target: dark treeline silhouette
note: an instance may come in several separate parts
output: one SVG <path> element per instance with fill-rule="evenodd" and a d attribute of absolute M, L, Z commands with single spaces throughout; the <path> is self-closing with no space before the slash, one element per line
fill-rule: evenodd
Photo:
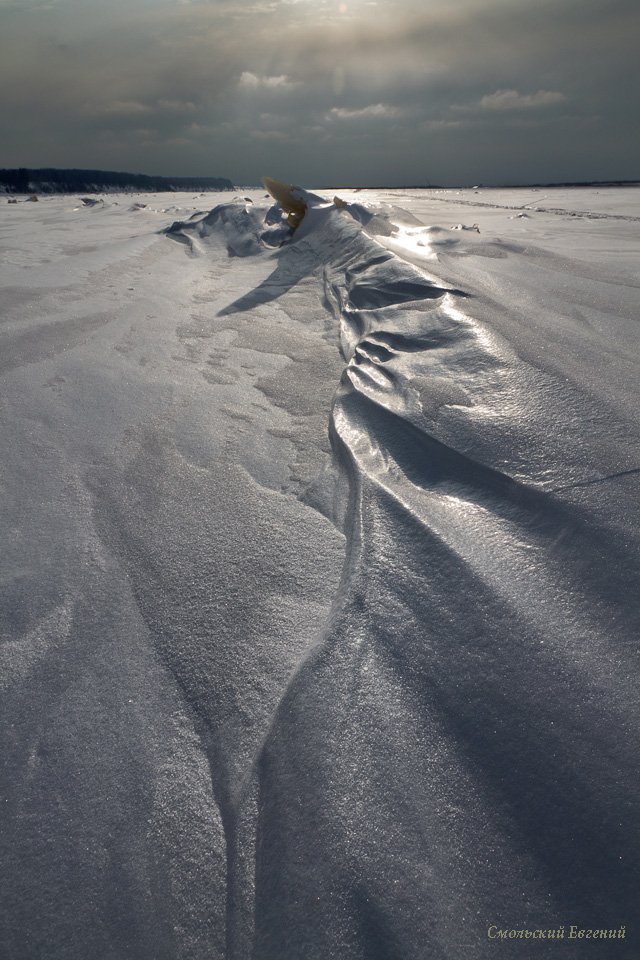
<path fill-rule="evenodd" d="M 15 169 L 0 169 L 0 191 L 11 193 L 60 193 L 130 191 L 147 192 L 162 192 L 188 190 L 205 191 L 234 189 L 232 182 L 226 178 L 166 177 L 97 170 L 41 168 L 37 169 L 17 168 Z"/>

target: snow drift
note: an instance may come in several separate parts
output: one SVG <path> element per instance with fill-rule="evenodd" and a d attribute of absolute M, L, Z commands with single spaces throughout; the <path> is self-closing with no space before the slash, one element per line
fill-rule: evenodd
<path fill-rule="evenodd" d="M 274 257 L 274 270 L 262 284 L 223 312 L 245 311 L 270 301 L 304 272 L 315 276 L 319 292 L 339 327 L 344 366 L 329 424 L 334 454 L 350 487 L 346 513 L 347 559 L 338 596 L 322 642 L 299 667 L 283 698 L 261 753 L 256 896 L 256 956 L 273 958 L 299 955 L 314 957 L 481 957 L 495 950 L 480 928 L 494 919 L 501 927 L 551 928 L 566 922 L 616 929 L 637 914 L 638 850 L 635 844 L 638 774 L 635 742 L 625 731 L 637 729 L 638 527 L 631 524 L 629 494 L 639 481 L 633 423 L 593 383 L 576 383 L 573 355 L 529 358 L 518 353 L 529 324 L 553 321 L 543 309 L 525 320 L 514 344 L 476 308 L 475 270 L 466 275 L 466 258 L 521 258 L 525 248 L 439 230 L 432 248 L 442 252 L 419 267 L 389 251 L 377 237 L 429 245 L 433 232 L 394 224 L 392 210 L 314 202 L 288 243 Z M 259 207 L 219 208 L 190 230 L 219 224 L 229 250 L 257 254 Z M 538 277 L 565 266 L 538 251 L 531 252 Z M 583 334 L 562 330 L 567 353 Z M 551 955 L 558 945 L 535 944 L 536 956 Z M 601 360 L 614 352 L 605 340 Z M 513 956 L 530 955 L 521 943 Z"/>
<path fill-rule="evenodd" d="M 23 239 L 7 265 L 8 313 L 3 342 L 7 598 L 3 609 L 9 829 L 5 835 L 7 956 L 223 958 L 227 960 L 464 960 L 585 956 L 585 944 L 570 929 L 625 931 L 591 946 L 594 957 L 630 959 L 638 953 L 638 674 L 639 458 L 637 422 L 638 290 L 636 225 L 592 192 L 553 196 L 548 210 L 510 219 L 523 196 L 340 192 L 339 201 L 307 194 L 305 215 L 295 223 L 260 193 L 200 212 L 187 203 L 172 226 L 156 206 L 56 209 L 57 233 L 42 226 L 62 201 L 7 208 Z M 545 937 L 525 938 L 524 932 L 562 930 L 564 943 Z M 497 943 L 488 930 L 517 932 Z"/>

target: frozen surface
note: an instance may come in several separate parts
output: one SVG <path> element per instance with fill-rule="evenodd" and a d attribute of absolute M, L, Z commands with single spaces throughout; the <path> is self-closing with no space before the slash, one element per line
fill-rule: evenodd
<path fill-rule="evenodd" d="M 581 957 L 627 960 L 640 956 L 639 602 L 640 460 L 639 446 L 640 188 L 531 190 L 337 191 L 347 207 L 315 203 L 292 239 L 262 190 L 215 202 L 210 195 L 111 196 L 93 206 L 67 196 L 0 206 L 1 607 L 0 706 L 3 728 L 0 955 L 8 960 L 394 960 Z M 625 941 L 491 941 L 487 927 L 550 929 L 627 927 Z"/>

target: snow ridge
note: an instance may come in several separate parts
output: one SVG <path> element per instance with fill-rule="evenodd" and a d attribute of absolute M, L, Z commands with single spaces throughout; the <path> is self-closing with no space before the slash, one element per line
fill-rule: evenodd
<path fill-rule="evenodd" d="M 613 928 L 634 914 L 640 857 L 628 844 L 631 805 L 638 799 L 637 751 L 621 733 L 640 721 L 636 689 L 638 609 L 629 602 L 638 568 L 637 538 L 621 542 L 609 517 L 593 500 L 562 495 L 598 482 L 576 468 L 567 409 L 577 402 L 570 386 L 525 362 L 505 339 L 477 316 L 483 306 L 455 256 L 494 255 L 495 242 L 441 230 L 435 238 L 431 229 L 400 224 L 391 208 L 325 202 L 311 205 L 299 229 L 274 253 L 260 232 L 265 209 L 224 204 L 195 224 L 175 224 L 170 233 L 225 246 L 229 255 L 270 256 L 276 267 L 260 286 L 220 314 L 271 304 L 303 276 L 315 276 L 319 295 L 339 326 L 344 368 L 328 422 L 334 457 L 350 486 L 349 505 L 343 520 L 348 552 L 341 583 L 321 644 L 300 662 L 281 699 L 254 765 L 259 794 L 255 888 L 255 957 L 265 960 L 299 955 L 354 958 L 490 957 L 495 947 L 481 938 L 482 918 L 500 918 L 501 926 L 553 927 L 565 921 Z M 430 248 L 420 267 L 390 251 L 405 232 Z M 536 956 L 551 957 L 557 947 L 536 943 Z M 578 958 L 579 947 L 567 943 L 567 956 Z M 500 256 L 519 256 L 505 246 Z"/>

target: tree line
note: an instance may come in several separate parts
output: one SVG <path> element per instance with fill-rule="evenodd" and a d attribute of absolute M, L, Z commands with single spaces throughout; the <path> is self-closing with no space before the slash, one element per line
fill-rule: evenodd
<path fill-rule="evenodd" d="M 22 168 L 0 169 L 0 190 L 9 193 L 62 193 L 127 191 L 148 192 L 162 192 L 191 190 L 203 192 L 209 191 L 234 190 L 231 180 L 215 177 L 167 177 L 96 170 L 40 168 L 36 169 Z"/>

